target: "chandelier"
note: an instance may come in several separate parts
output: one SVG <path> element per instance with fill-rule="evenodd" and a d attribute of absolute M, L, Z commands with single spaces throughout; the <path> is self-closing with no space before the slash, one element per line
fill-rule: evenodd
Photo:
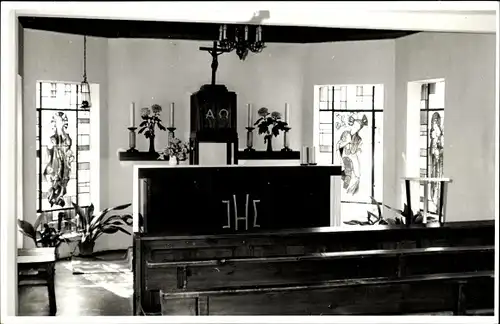
<path fill-rule="evenodd" d="M 255 27 L 254 37 L 250 37 L 249 32 L 250 29 L 248 25 L 243 26 L 237 25 L 230 31 L 228 31 L 227 25 L 221 25 L 219 29 L 219 47 L 226 52 L 230 52 L 236 49 L 236 53 L 241 60 L 245 60 L 249 52 L 260 53 L 266 47 L 262 39 L 262 26 L 257 26 Z"/>

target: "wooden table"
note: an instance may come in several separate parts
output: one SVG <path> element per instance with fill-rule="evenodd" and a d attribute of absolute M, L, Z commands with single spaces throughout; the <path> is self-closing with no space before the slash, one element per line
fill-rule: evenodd
<path fill-rule="evenodd" d="M 54 316 L 57 312 L 54 281 L 55 273 L 56 250 L 53 246 L 48 248 L 18 249 L 18 255 L 17 259 L 18 265 L 18 286 L 47 286 L 48 291 L 50 315 Z"/>

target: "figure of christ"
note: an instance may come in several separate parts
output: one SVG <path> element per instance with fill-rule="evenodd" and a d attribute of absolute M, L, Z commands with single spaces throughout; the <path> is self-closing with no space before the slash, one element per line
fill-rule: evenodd
<path fill-rule="evenodd" d="M 368 126 L 368 121 L 365 114 L 361 119 L 357 118 L 353 115 L 350 115 L 348 121 L 350 129 L 343 131 L 339 139 L 336 144 L 336 151 L 339 155 L 343 166 L 343 172 L 342 176 L 343 186 L 347 193 L 354 195 L 358 192 L 361 174 L 359 157 L 362 147 L 362 139 L 359 133 L 363 127 Z"/>
<path fill-rule="evenodd" d="M 67 116 L 62 112 L 56 112 L 53 117 L 51 122 L 53 131 L 54 132 L 47 147 L 47 151 L 49 159 L 43 174 L 46 180 L 51 186 L 48 191 L 48 199 L 51 207 L 55 205 L 62 207 L 66 206 L 65 205 L 64 197 L 67 192 L 67 185 L 70 179 L 71 165 L 74 158 L 73 153 L 71 150 L 72 140 L 70 136 L 67 132 L 68 122 Z"/>
<path fill-rule="evenodd" d="M 433 178 L 439 178 L 443 176 L 443 151 L 444 147 L 443 142 L 444 136 L 442 126 L 442 119 L 438 112 L 434 112 L 431 119 L 430 136 L 430 176 Z M 437 206 L 439 206 L 439 196 L 440 184 L 437 182 L 431 182 L 431 199 L 433 203 Z"/>

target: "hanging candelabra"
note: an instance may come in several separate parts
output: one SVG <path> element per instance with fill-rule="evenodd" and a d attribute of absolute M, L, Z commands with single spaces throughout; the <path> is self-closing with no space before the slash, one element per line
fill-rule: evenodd
<path fill-rule="evenodd" d="M 249 34 L 250 27 L 247 25 L 243 26 L 235 25 L 232 31 L 228 31 L 227 25 L 221 25 L 219 29 L 219 47 L 223 50 L 229 52 L 235 50 L 240 60 L 245 60 L 249 52 L 260 53 L 266 47 L 264 42 L 262 40 L 262 26 L 255 26 L 255 36 L 252 40 Z"/>
<path fill-rule="evenodd" d="M 81 107 L 81 108 L 85 109 L 89 109 L 91 106 L 91 99 L 90 86 L 88 82 L 87 83 L 86 62 L 86 44 L 87 40 L 85 35 L 84 38 L 84 63 L 83 80 L 80 85 Z"/>

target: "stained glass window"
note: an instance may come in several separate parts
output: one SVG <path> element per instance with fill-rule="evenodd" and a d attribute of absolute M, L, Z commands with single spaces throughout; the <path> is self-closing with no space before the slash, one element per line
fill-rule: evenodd
<path fill-rule="evenodd" d="M 383 179 L 383 85 L 335 85 L 319 87 L 319 155 L 318 160 L 324 163 L 331 163 L 342 166 L 343 171 L 342 182 L 341 200 L 342 204 L 341 209 L 342 220 L 359 219 L 366 220 L 368 210 L 373 212 L 375 206 L 371 205 L 370 196 L 381 202 L 383 193 L 382 183 Z"/>
<path fill-rule="evenodd" d="M 444 128 L 444 81 L 422 84 L 421 91 L 420 130 L 420 177 L 424 177 L 439 178 L 443 176 Z M 437 214 L 440 191 L 440 183 L 435 183 L 425 184 L 421 182 L 420 189 L 420 209 L 424 210 L 424 186 L 428 185 L 428 212 Z"/>
<path fill-rule="evenodd" d="M 36 146 L 37 150 L 36 160 L 37 184 L 37 212 L 45 212 L 69 210 L 73 209 L 71 202 L 75 202 L 81 206 L 88 206 L 90 202 L 91 137 L 90 124 L 90 112 L 80 108 L 78 94 L 78 84 L 59 82 L 37 82 L 36 87 L 37 96 L 36 100 L 37 120 Z M 57 219 L 57 213 L 53 213 L 53 217 Z"/>

